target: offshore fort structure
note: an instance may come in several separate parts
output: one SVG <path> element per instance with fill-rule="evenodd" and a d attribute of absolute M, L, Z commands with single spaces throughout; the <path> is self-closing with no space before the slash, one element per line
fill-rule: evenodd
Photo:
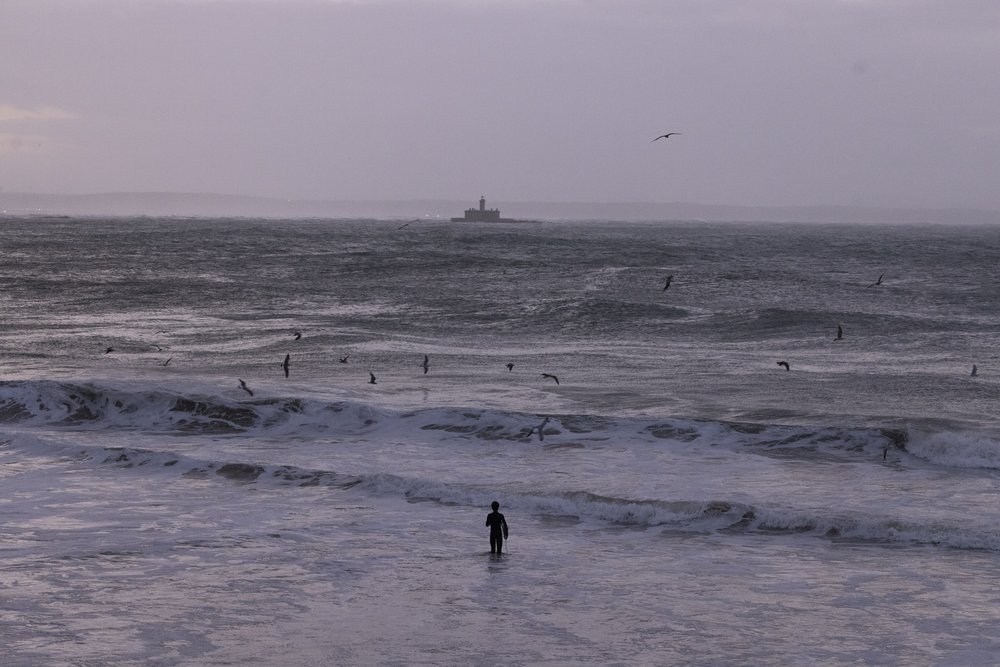
<path fill-rule="evenodd" d="M 486 209 L 486 203 L 485 196 L 481 196 L 478 209 L 471 208 L 465 210 L 464 217 L 453 217 L 450 221 L 457 222 L 469 221 L 472 222 L 516 222 L 513 219 L 501 218 L 499 209 Z"/>

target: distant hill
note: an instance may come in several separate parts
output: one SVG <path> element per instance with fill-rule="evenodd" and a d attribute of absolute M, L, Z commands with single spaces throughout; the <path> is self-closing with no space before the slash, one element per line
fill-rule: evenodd
<path fill-rule="evenodd" d="M 0 215 L 142 216 L 309 218 L 371 218 L 380 219 L 425 217 L 449 219 L 477 203 L 472 201 L 442 200 L 357 201 L 343 200 L 294 200 L 201 193 L 111 193 L 80 195 L 9 193 L 0 193 Z M 753 207 L 678 203 L 602 203 L 516 202 L 490 201 L 490 205 L 500 207 L 505 218 L 544 220 L 726 221 L 810 222 L 833 223 L 916 223 L 981 224 L 1000 223 L 1000 211 L 969 209 L 905 209 L 837 206 L 785 207 Z"/>

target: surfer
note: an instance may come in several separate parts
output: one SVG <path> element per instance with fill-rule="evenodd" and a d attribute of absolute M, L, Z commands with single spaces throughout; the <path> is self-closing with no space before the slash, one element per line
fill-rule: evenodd
<path fill-rule="evenodd" d="M 499 502 L 494 500 L 491 504 L 492 512 L 487 516 L 485 525 L 490 527 L 490 553 L 499 554 L 502 552 L 503 540 L 508 537 L 508 528 L 503 514 L 499 512 Z"/>
<path fill-rule="evenodd" d="M 837 324 L 837 334 L 834 340 L 837 341 L 843 340 L 843 329 L 841 324 Z"/>

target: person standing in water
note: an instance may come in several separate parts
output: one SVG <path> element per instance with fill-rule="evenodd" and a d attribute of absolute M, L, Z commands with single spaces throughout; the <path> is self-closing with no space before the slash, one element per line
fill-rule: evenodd
<path fill-rule="evenodd" d="M 493 511 L 487 516 L 485 525 L 490 527 L 490 552 L 498 554 L 502 553 L 503 540 L 508 537 L 508 528 L 503 514 L 499 513 L 499 501 L 493 501 L 491 505 Z"/>

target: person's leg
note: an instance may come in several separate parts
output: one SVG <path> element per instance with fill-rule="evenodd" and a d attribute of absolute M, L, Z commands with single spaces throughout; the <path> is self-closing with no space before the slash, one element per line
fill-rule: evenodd
<path fill-rule="evenodd" d="M 500 554 L 502 551 L 503 541 L 503 537 L 499 535 L 496 539 L 496 553 Z"/>
<path fill-rule="evenodd" d="M 497 544 L 498 538 L 492 535 L 490 537 L 490 553 L 496 553 L 498 549 Z"/>

